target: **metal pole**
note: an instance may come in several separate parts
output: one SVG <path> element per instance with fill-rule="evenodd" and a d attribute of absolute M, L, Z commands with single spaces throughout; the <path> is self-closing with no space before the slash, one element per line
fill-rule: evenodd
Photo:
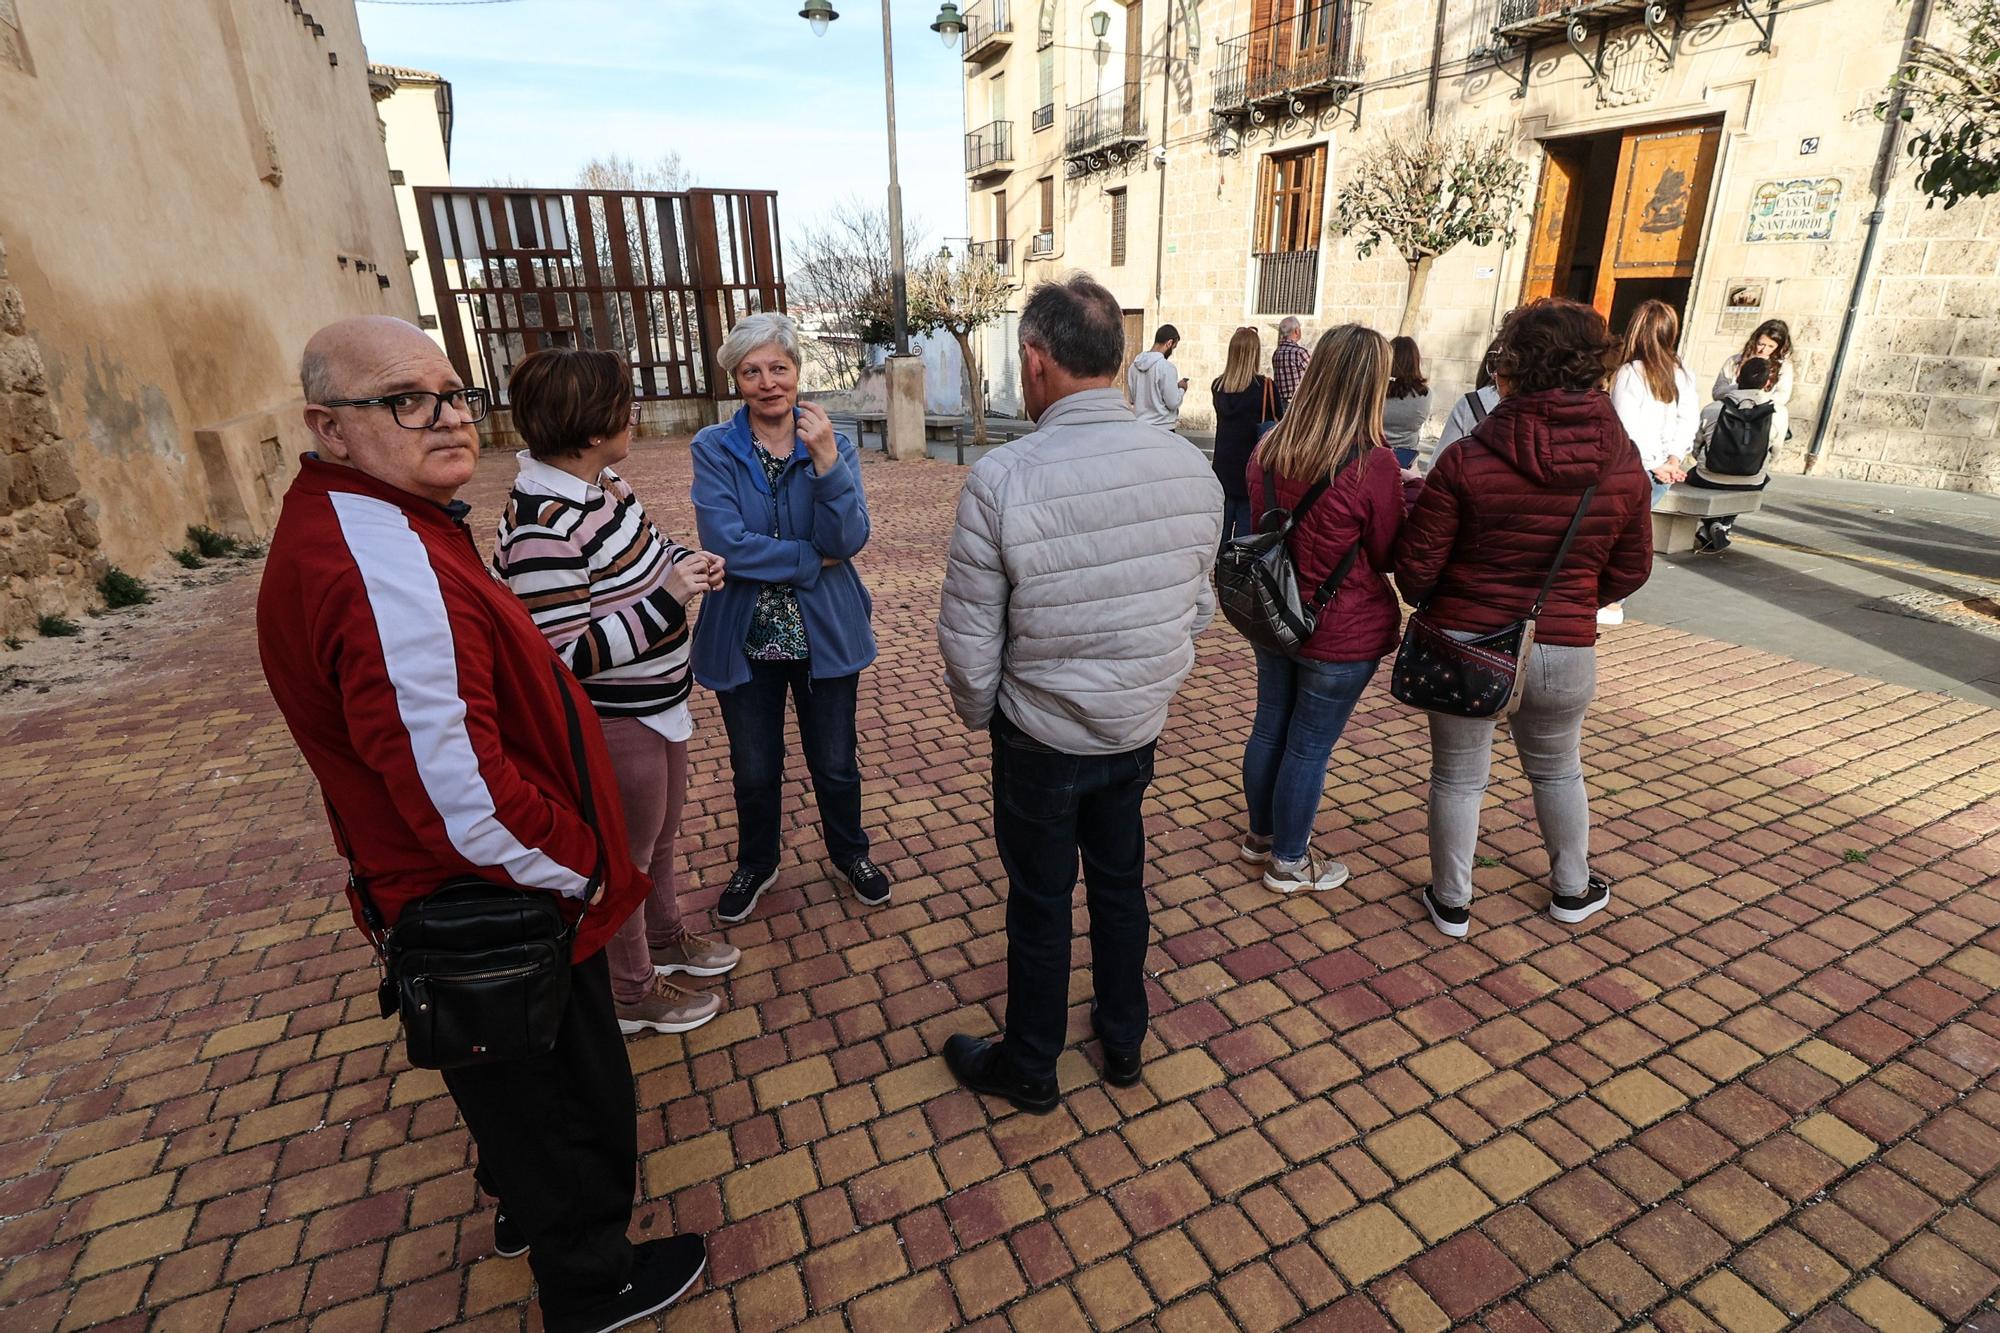
<path fill-rule="evenodd" d="M 885 96 L 887 113 L 889 179 L 888 200 L 888 219 L 890 232 L 892 317 L 896 356 L 910 355 L 907 303 L 907 279 L 900 189 L 897 160 L 896 111 L 893 75 L 893 55 L 890 0 L 882 0 Z"/>
<path fill-rule="evenodd" d="M 1158 204 L 1156 224 L 1155 301 L 1155 324 L 1164 323 L 1163 290 L 1163 266 L 1165 246 L 1166 202 L 1166 162 L 1163 157 L 1157 164 L 1158 177 Z M 1168 136 L 1170 103 L 1174 8 L 1180 0 L 1169 0 L 1163 38 L 1162 75 L 1162 107 L 1158 132 L 1162 155 Z M 1133 96 L 1136 101 L 1142 89 L 1133 89 Z"/>

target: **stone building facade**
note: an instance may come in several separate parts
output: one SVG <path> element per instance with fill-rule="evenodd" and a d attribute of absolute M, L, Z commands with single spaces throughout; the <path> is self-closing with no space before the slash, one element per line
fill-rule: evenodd
<path fill-rule="evenodd" d="M 1349 319 L 1396 328 L 1408 269 L 1394 252 L 1358 259 L 1352 241 L 1327 231 L 1333 198 L 1365 147 L 1439 128 L 1509 131 L 1529 181 L 1510 244 L 1460 248 L 1436 261 L 1415 328 L 1433 379 L 1433 431 L 1469 381 L 1498 318 L 1524 297 L 1551 291 L 1598 302 L 1618 327 L 1637 300 L 1656 295 L 1683 310 L 1682 354 L 1703 390 L 1761 319 L 1785 318 L 1797 344 L 1791 438 L 1778 466 L 1802 468 L 1817 437 L 1819 471 L 1961 489 L 2000 490 L 2000 208 L 1926 209 L 1903 162 L 1894 164 L 1833 410 L 1825 400 L 1876 199 L 1870 187 L 1885 130 L 1873 112 L 1904 45 L 1912 9 L 1880 0 L 1818 0 L 1749 6 L 1695 0 L 1656 7 L 1620 0 L 979 0 L 965 42 L 968 204 L 972 236 L 1027 285 L 1074 268 L 1105 279 L 1127 310 L 1128 336 L 1171 321 L 1186 338 L 1177 360 L 1193 382 L 1183 420 L 1199 429 L 1213 419 L 1207 392 L 1235 327 L 1257 325 L 1269 351 L 1279 318 L 1296 314 L 1312 334 Z M 986 376 L 999 406 L 1016 404 L 1012 321 L 986 331 Z"/>
<path fill-rule="evenodd" d="M 347 314 L 418 315 L 353 0 L 316 0 L 310 13 L 286 0 L 194 0 L 172 5 L 128 5 L 115 0 L 10 0 L 0 14 L 0 228 L 13 290 L 0 338 L 0 452 L 10 468 L 0 627 L 14 635 L 42 614 L 79 612 L 93 600 L 97 559 L 142 575 L 183 543 L 190 523 L 255 535 L 268 529 L 297 454 L 305 448 L 296 357 L 313 328 Z M 21 459 L 44 460 L 25 516 Z"/>

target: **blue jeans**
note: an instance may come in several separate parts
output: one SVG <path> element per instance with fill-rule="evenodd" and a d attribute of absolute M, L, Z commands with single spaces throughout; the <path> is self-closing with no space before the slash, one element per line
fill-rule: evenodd
<path fill-rule="evenodd" d="M 1250 833 L 1273 840 L 1273 856 L 1281 861 L 1297 861 L 1306 855 L 1331 756 L 1358 699 L 1377 668 L 1376 660 L 1340 663 L 1291 659 L 1259 649 L 1257 653 L 1257 709 L 1245 751 L 1243 780 Z"/>
<path fill-rule="evenodd" d="M 1233 538 L 1253 535 L 1255 531 L 1255 520 L 1251 510 L 1251 501 L 1247 498 L 1240 499 L 1225 497 L 1224 519 L 1220 546 L 1226 547 Z"/>
<path fill-rule="evenodd" d="M 750 661 L 750 681 L 717 695 L 729 743 L 738 828 L 738 868 L 762 875 L 777 868 L 780 859 L 786 741 L 785 708 L 788 693 L 796 711 L 800 739 L 818 805 L 827 855 L 843 870 L 869 851 L 869 839 L 862 826 L 861 780 L 856 758 L 857 675 L 811 679 L 809 661 Z"/>

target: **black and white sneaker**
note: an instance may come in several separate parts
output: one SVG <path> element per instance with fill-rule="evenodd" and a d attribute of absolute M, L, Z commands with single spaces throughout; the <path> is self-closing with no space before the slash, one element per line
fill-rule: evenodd
<path fill-rule="evenodd" d="M 543 1306 L 543 1326 L 547 1333 L 608 1333 L 659 1312 L 684 1295 L 705 1270 L 705 1246 L 699 1235 L 681 1234 L 635 1244 L 630 1280 L 615 1294 L 592 1304 L 556 1311 Z"/>
<path fill-rule="evenodd" d="M 853 890 L 860 901 L 870 906 L 881 905 L 889 900 L 892 883 L 883 871 L 864 854 L 845 867 L 836 865 L 832 867 L 835 876 Z"/>
<path fill-rule="evenodd" d="M 774 884 L 778 873 L 775 868 L 762 873 L 740 867 L 732 876 L 717 902 L 715 914 L 718 919 L 730 923 L 740 922 L 748 917 L 762 893 Z"/>
<path fill-rule="evenodd" d="M 527 1253 L 530 1247 L 527 1239 L 522 1233 L 518 1225 L 503 1210 L 496 1211 L 493 1229 L 495 1253 L 500 1257 L 511 1258 Z"/>
<path fill-rule="evenodd" d="M 1422 899 L 1433 925 L 1440 933 L 1453 938 L 1461 938 L 1467 935 L 1469 927 L 1469 908 L 1464 906 L 1451 906 L 1443 904 L 1434 897 L 1431 886 L 1426 885 L 1422 892 Z"/>
<path fill-rule="evenodd" d="M 1566 924 L 1581 923 L 1608 905 L 1610 886 L 1607 880 L 1594 874 L 1588 876 L 1585 893 L 1577 897 L 1553 896 L 1548 913 L 1555 922 Z"/>

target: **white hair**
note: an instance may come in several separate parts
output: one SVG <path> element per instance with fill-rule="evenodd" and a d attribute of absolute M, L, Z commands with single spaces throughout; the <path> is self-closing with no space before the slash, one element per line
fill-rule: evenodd
<path fill-rule="evenodd" d="M 1280 320 L 1278 327 L 1280 334 L 1288 338 L 1301 333 L 1302 329 L 1300 320 L 1294 316 L 1287 316 Z"/>
<path fill-rule="evenodd" d="M 797 321 L 785 314 L 776 312 L 760 312 L 744 317 L 730 332 L 717 353 L 717 361 L 725 373 L 733 374 L 740 363 L 754 351 L 769 346 L 775 346 L 798 367 L 803 367 L 803 357 Z"/>

